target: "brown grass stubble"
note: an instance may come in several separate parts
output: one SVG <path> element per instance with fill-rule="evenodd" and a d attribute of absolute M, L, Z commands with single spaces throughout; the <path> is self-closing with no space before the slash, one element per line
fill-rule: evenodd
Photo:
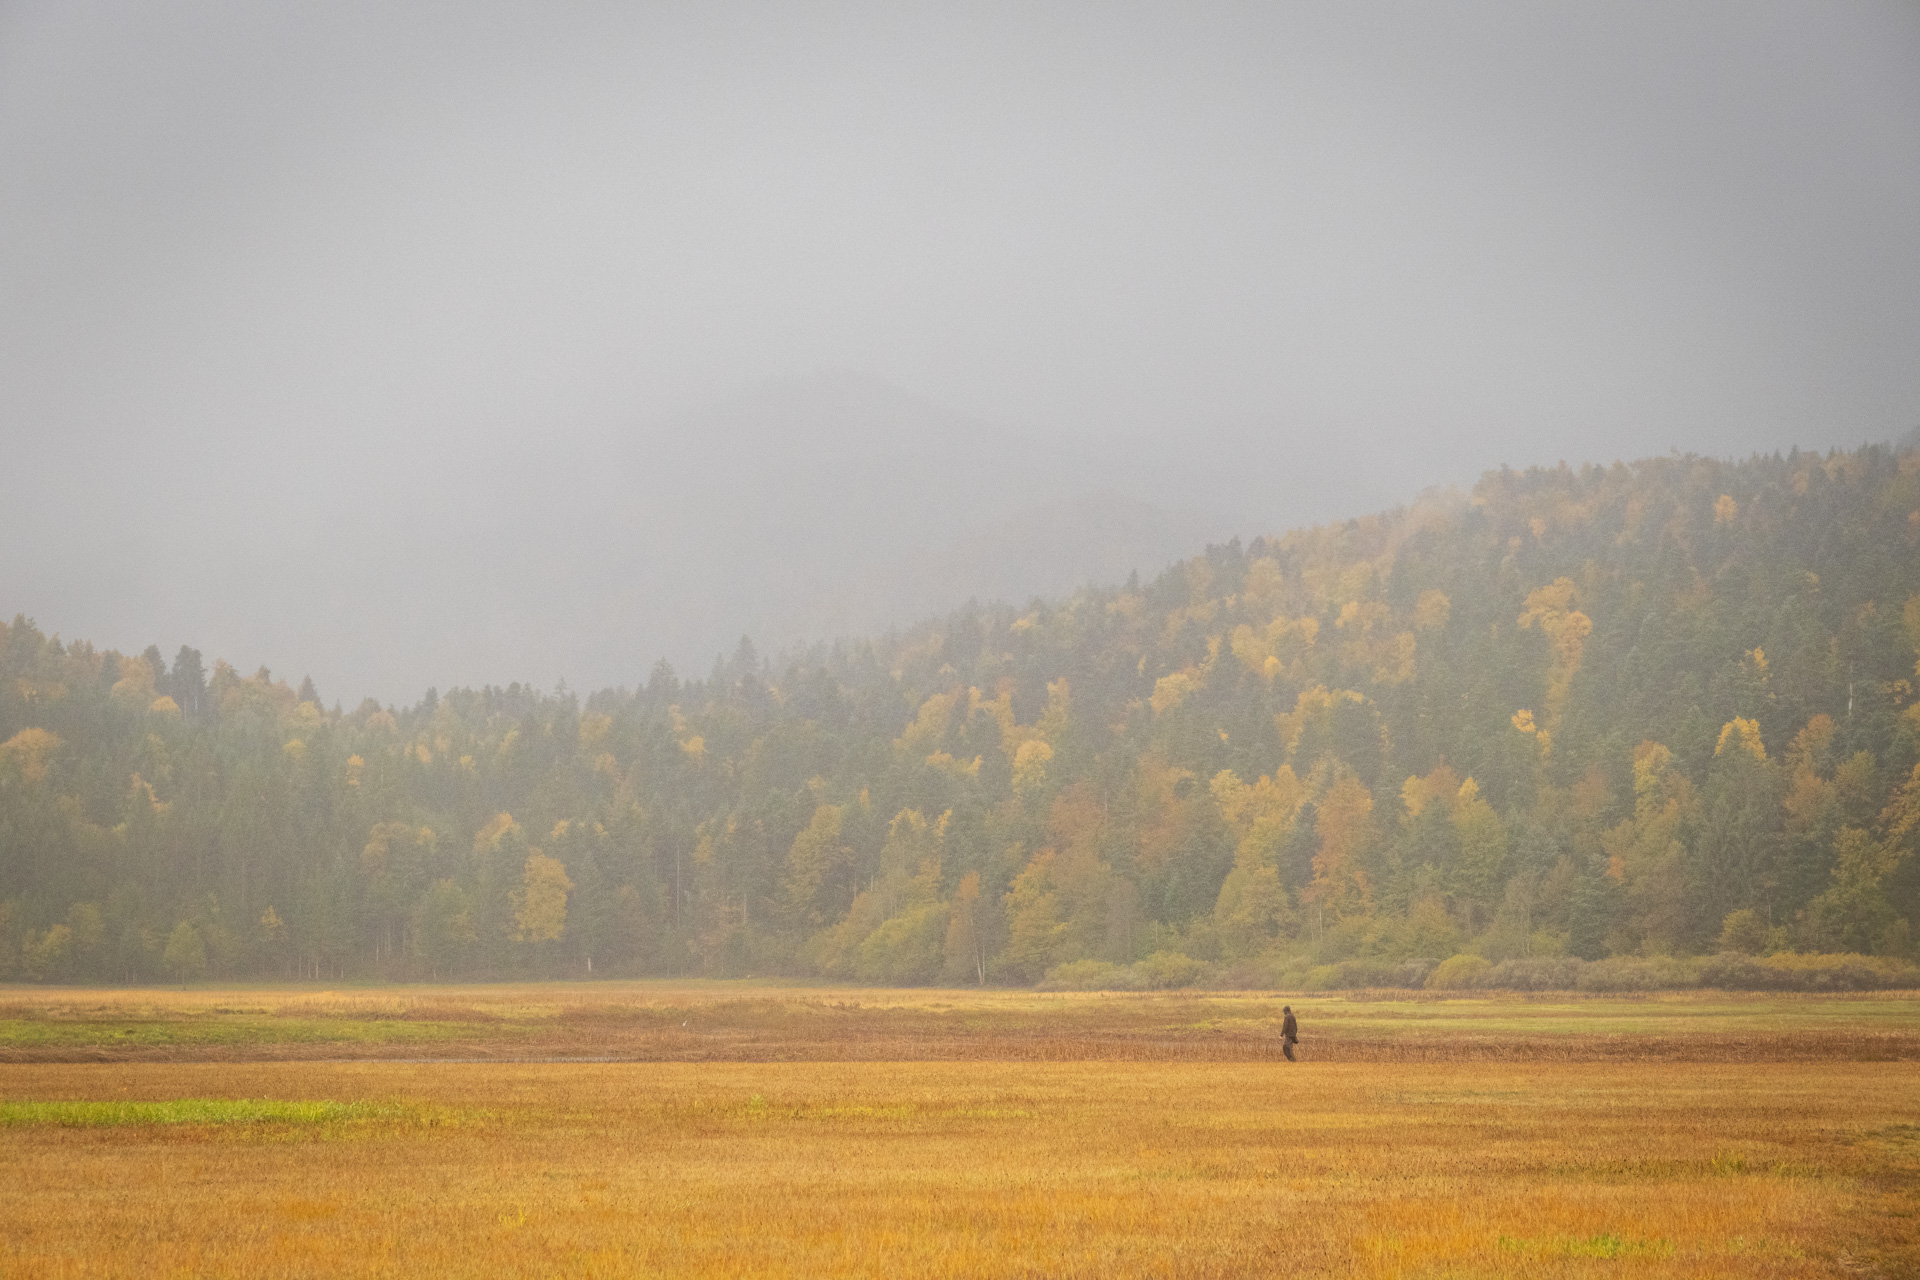
<path fill-rule="evenodd" d="M 765 1039 L 719 1033 L 663 1034 L 561 1035 L 512 1043 L 450 1040 L 423 1047 L 364 1044 L 269 1044 L 238 1046 L 82 1046 L 48 1049 L 0 1049 L 0 1064 L 57 1063 L 237 1063 L 443 1060 L 447 1062 L 612 1061 L 638 1063 L 765 1062 L 1084 1062 L 1245 1063 L 1278 1061 L 1279 1040 L 1271 1035 L 1167 1036 L 1018 1036 L 932 1037 L 854 1035 L 843 1041 L 816 1039 Z M 1351 1035 L 1309 1037 L 1301 1053 L 1321 1063 L 1584 1063 L 1655 1064 L 1768 1062 L 1787 1055 L 1800 1062 L 1920 1062 L 1920 1035 L 1870 1032 L 1789 1041 L 1781 1037 L 1752 1035 L 1487 1037 L 1477 1036 L 1407 1040 Z"/>
<path fill-rule="evenodd" d="M 1910 1069 L 1895 1064 L 1767 1065 L 1452 1064 L 859 1063 L 23 1065 L 0 1069 L 5 1098 L 317 1097 L 430 1103 L 452 1125 L 234 1126 L 0 1130 L 0 1271 L 10 1276 L 423 1274 L 476 1275 L 1254 1275 L 1823 1276 L 1909 1273 L 1920 1263 L 1894 1214 L 1911 1211 L 1919 1100 Z"/>
<path fill-rule="evenodd" d="M 598 985 L 335 992 L 16 991 L 0 1018 L 66 1019 L 107 1028 L 125 1016 L 212 1018 L 241 1009 L 275 1018 L 375 1019 L 444 1024 L 458 1032 L 428 1043 L 329 1039 L 243 1043 L 122 1044 L 103 1032 L 96 1042 L 0 1046 L 0 1062 L 230 1062 L 443 1059 L 606 1058 L 633 1062 L 992 1061 L 1262 1062 L 1278 1057 L 1278 997 L 1180 992 L 1133 996 L 952 992 L 860 992 Z M 1920 1001 L 1903 992 L 1875 998 L 1911 1007 L 1894 1021 L 1848 1020 L 1846 998 L 1709 994 L 1582 1001 L 1564 994 L 1413 1001 L 1396 992 L 1397 1003 L 1469 1011 L 1458 1020 L 1380 1021 L 1365 996 L 1319 997 L 1307 1024 L 1306 1050 L 1317 1062 L 1596 1062 L 1641 1063 L 1805 1061 L 1920 1061 Z M 1476 1026 L 1475 1009 L 1534 1011 L 1549 1001 L 1574 1013 L 1547 1029 Z M 1612 1015 L 1641 1007 L 1678 1016 L 1630 1029 L 1581 1030 L 1586 1010 Z M 1695 1009 L 1753 1014 L 1724 1030 Z M 1745 1026 L 1761 1014 L 1773 1030 Z"/>

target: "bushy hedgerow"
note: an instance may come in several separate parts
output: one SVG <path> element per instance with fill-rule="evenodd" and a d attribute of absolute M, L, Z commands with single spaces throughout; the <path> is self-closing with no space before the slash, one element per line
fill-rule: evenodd
<path fill-rule="evenodd" d="M 1571 990 L 1575 988 L 1582 961 L 1569 957 L 1529 957 L 1504 960 L 1483 975 L 1479 985 L 1489 989 L 1519 991 Z"/>
<path fill-rule="evenodd" d="M 1730 952 L 1704 958 L 1698 962 L 1698 985 L 1731 990 L 1850 991 L 1920 987 L 1920 969 L 1897 959 L 1849 954 L 1799 954 L 1788 952 L 1760 958 Z"/>
<path fill-rule="evenodd" d="M 1428 977 L 1425 984 L 1429 989 L 1442 990 L 1455 990 L 1474 989 L 1482 986 L 1485 978 L 1494 967 L 1483 957 L 1469 953 L 1462 953 L 1449 958 L 1438 965 Z"/>
<path fill-rule="evenodd" d="M 1246 961 L 1218 969 L 1177 952 L 1162 951 L 1129 966 L 1084 959 L 1050 969 L 1039 989 L 1141 991 L 1207 986 L 1221 989 L 1330 991 L 1372 989 L 1619 993 L 1698 989 L 1816 993 L 1920 988 L 1920 967 L 1899 959 L 1851 954 L 1799 954 L 1787 952 L 1761 958 L 1730 952 L 1704 957 L 1617 957 L 1588 962 L 1569 957 L 1510 958 L 1496 965 L 1475 954 L 1461 953 L 1439 963 L 1428 958 L 1404 961 L 1352 960 L 1318 966 L 1280 960 Z"/>
<path fill-rule="evenodd" d="M 1352 959 L 1331 964 L 1315 966 L 1309 970 L 1302 985 L 1311 990 L 1336 990 L 1378 988 L 1420 988 L 1438 963 L 1430 959 L 1395 961 L 1372 959 Z"/>
<path fill-rule="evenodd" d="M 1697 985 L 1695 967 L 1687 962 L 1667 957 L 1614 957 L 1582 964 L 1573 989 L 1591 992 L 1634 992 L 1681 989 Z"/>
<path fill-rule="evenodd" d="M 1065 963 L 1052 968 L 1038 985 L 1040 990 L 1162 990 L 1199 985 L 1214 974 L 1211 966 L 1180 953 L 1168 951 L 1158 951 L 1132 965 L 1120 965 L 1098 960 L 1084 960 Z"/>

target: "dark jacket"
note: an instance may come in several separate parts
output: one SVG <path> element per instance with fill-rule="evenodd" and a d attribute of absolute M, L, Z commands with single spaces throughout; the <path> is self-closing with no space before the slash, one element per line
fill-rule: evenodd
<path fill-rule="evenodd" d="M 1289 1012 L 1284 1017 L 1282 1028 L 1283 1042 L 1298 1042 L 1298 1028 L 1295 1016 Z"/>

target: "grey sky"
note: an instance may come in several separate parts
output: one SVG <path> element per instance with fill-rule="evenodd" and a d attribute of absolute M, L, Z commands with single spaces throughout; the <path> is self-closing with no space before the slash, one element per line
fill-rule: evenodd
<path fill-rule="evenodd" d="M 1611 460 L 1680 448 L 1727 454 L 1893 437 L 1920 423 L 1920 5 L 1874 4 L 1155 5 L 102 5 L 0 1 L 0 610 L 123 649 L 190 642 L 244 666 L 313 673 L 329 697 L 411 698 L 431 682 L 632 682 L 661 654 L 696 667 L 751 627 L 766 646 L 942 606 L 941 584 L 1021 593 L 1189 551 L 1188 540 L 1360 513 L 1504 462 Z M 1098 548 L 1059 549 L 1095 494 L 1132 513 Z M 1032 567 L 967 576 L 954 556 L 1039 542 Z"/>

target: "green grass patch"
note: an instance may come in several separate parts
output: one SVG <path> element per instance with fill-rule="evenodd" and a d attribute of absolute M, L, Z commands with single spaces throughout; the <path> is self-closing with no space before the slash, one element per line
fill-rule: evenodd
<path fill-rule="evenodd" d="M 72 1127 L 85 1128 L 170 1125 L 328 1125 L 357 1122 L 415 1119 L 419 1109 L 395 1103 L 272 1100 L 268 1099 L 179 1099 L 163 1101 L 0 1101 L 0 1126 Z"/>
<path fill-rule="evenodd" d="M 1603 1233 L 1585 1237 L 1558 1237 L 1537 1239 L 1500 1236 L 1498 1243 L 1503 1251 L 1529 1255 L 1539 1259 L 1568 1258 L 1621 1259 L 1628 1258 L 1664 1258 L 1672 1255 L 1674 1248 L 1671 1242 L 1663 1238 L 1624 1237 L 1613 1233 Z"/>
<path fill-rule="evenodd" d="M 412 1044 L 497 1038 L 517 1030 L 493 1024 L 376 1019 L 292 1019 L 255 1016 L 223 1016 L 187 1019 L 120 1020 L 0 1019 L 0 1048 L 235 1046 L 304 1043 L 357 1043 Z"/>

